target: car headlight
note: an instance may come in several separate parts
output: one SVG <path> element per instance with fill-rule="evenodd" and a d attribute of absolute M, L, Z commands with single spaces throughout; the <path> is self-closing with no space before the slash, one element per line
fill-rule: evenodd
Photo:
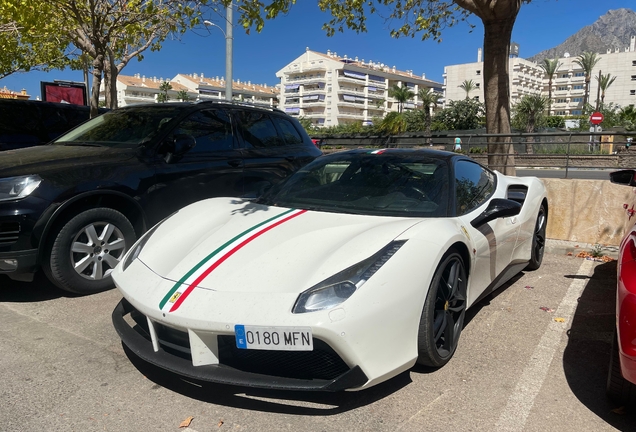
<path fill-rule="evenodd" d="M 121 263 L 122 271 L 125 271 L 134 260 L 137 259 L 143 249 L 150 238 L 158 228 L 163 222 L 179 212 L 175 212 L 169 216 L 159 222 L 149 230 L 137 241 L 126 255 Z"/>
<path fill-rule="evenodd" d="M 38 187 L 42 180 L 38 175 L 27 175 L 25 176 L 20 176 L 0 179 L 0 201 L 4 201 L 24 198 L 29 195 Z"/>
<path fill-rule="evenodd" d="M 293 313 L 303 313 L 332 308 L 340 304 L 346 300 L 382 267 L 403 245 L 407 241 L 394 241 L 372 256 L 348 268 L 301 293 L 296 302 L 292 310 Z"/>

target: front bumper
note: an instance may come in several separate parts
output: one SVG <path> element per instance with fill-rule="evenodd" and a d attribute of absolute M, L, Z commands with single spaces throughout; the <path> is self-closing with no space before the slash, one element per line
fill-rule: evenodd
<path fill-rule="evenodd" d="M 254 353 L 262 358 L 244 361 L 233 356 L 231 344 L 227 343 L 227 336 L 214 336 L 214 340 L 208 340 L 209 344 L 216 345 L 219 349 L 219 363 L 195 366 L 189 353 L 190 341 L 199 336 L 169 328 L 162 337 L 158 324 L 146 318 L 133 307 L 126 299 L 122 299 L 113 312 L 112 317 L 114 326 L 124 344 L 142 360 L 179 375 L 196 380 L 221 384 L 271 389 L 307 391 L 338 391 L 362 387 L 369 380 L 359 366 L 347 367 L 327 345 L 315 339 L 313 344 L 324 349 L 321 354 L 310 352 L 309 357 L 303 352 L 302 364 L 297 364 L 295 368 L 280 363 L 285 360 L 261 357 L 276 353 L 289 356 L 296 356 L 295 362 L 298 363 L 298 355 L 271 351 Z M 252 371 L 256 363 L 279 363 L 276 370 L 285 370 L 290 373 L 276 374 L 256 373 Z M 305 377 L 301 378 L 283 376 L 303 368 L 321 368 L 322 378 Z M 136 324 L 132 325 L 125 319 L 128 314 Z M 324 370 L 325 365 L 331 366 L 328 371 Z M 232 366 L 223 363 L 227 360 Z"/>
<path fill-rule="evenodd" d="M 0 274 L 6 274 L 10 277 L 19 274 L 31 273 L 35 272 L 37 265 L 38 251 L 36 248 L 31 250 L 27 250 L 4 252 L 0 252 Z"/>

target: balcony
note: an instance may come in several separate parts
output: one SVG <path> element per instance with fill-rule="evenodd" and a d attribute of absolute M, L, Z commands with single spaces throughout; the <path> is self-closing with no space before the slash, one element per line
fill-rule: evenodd
<path fill-rule="evenodd" d="M 361 86 L 365 86 L 366 85 L 366 81 L 362 79 L 355 78 L 339 75 L 338 76 L 338 81 L 341 82 L 349 83 L 353 83 L 357 84 Z"/>
<path fill-rule="evenodd" d="M 326 70 L 326 66 L 322 64 L 303 64 L 302 68 L 303 70 L 303 72 L 308 71 L 322 71 Z"/>
<path fill-rule="evenodd" d="M 337 114 L 338 119 L 339 118 L 347 118 L 360 119 L 364 119 L 364 113 L 360 112 L 359 113 L 355 112 L 341 112 Z"/>
<path fill-rule="evenodd" d="M 342 87 L 336 92 L 339 94 L 352 94 L 361 96 L 365 96 L 365 94 L 363 90 L 355 90 L 351 88 L 344 87 Z"/>
<path fill-rule="evenodd" d="M 325 75 L 315 75 L 311 76 L 305 76 L 291 77 L 287 77 L 287 82 L 296 84 L 318 82 L 326 82 L 326 80 Z"/>
<path fill-rule="evenodd" d="M 304 112 L 304 113 L 303 117 L 310 118 L 324 118 L 325 116 L 324 112 L 308 111 L 310 112 Z"/>
<path fill-rule="evenodd" d="M 325 94 L 326 92 L 326 90 L 323 86 L 322 88 L 318 87 L 307 88 L 305 87 L 303 91 L 304 96 L 305 95 L 314 94 Z"/>
<path fill-rule="evenodd" d="M 310 100 L 308 101 L 303 101 L 302 106 L 305 107 L 320 106 L 324 106 L 326 105 L 326 101 L 324 100 Z"/>
<path fill-rule="evenodd" d="M 368 91 L 367 96 L 369 98 L 377 99 L 386 97 L 386 92 L 384 91 L 375 91 L 377 92 Z"/>

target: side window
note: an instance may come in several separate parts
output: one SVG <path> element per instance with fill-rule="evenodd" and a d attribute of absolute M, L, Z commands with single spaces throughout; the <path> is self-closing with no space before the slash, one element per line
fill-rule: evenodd
<path fill-rule="evenodd" d="M 282 133 L 284 141 L 286 145 L 293 145 L 300 144 L 304 141 L 294 126 L 289 120 L 276 116 L 272 116 L 272 119 Z"/>
<path fill-rule="evenodd" d="M 270 148 L 285 145 L 277 132 L 273 122 L 270 117 L 266 113 L 254 111 L 239 111 L 237 114 L 239 127 L 247 147 L 258 148 Z"/>
<path fill-rule="evenodd" d="M 221 110 L 201 110 L 193 113 L 184 119 L 174 131 L 173 135 L 182 134 L 192 135 L 196 140 L 196 146 L 189 152 L 194 153 L 210 152 L 224 150 L 229 150 L 233 148 L 233 140 L 231 124 L 228 114 Z"/>
<path fill-rule="evenodd" d="M 495 188 L 495 175 L 491 172 L 476 163 L 469 161 L 461 160 L 456 163 L 455 168 L 456 206 L 457 215 L 462 215 L 469 212 L 485 202 L 492 194 Z"/>

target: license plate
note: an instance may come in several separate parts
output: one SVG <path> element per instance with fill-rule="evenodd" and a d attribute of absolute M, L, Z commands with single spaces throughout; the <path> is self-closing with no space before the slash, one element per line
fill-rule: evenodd
<path fill-rule="evenodd" d="M 257 326 L 235 325 L 235 335 L 237 348 L 244 349 L 269 350 L 282 350 L 313 351 L 313 342 L 311 328 L 307 327 L 273 327 Z"/>

